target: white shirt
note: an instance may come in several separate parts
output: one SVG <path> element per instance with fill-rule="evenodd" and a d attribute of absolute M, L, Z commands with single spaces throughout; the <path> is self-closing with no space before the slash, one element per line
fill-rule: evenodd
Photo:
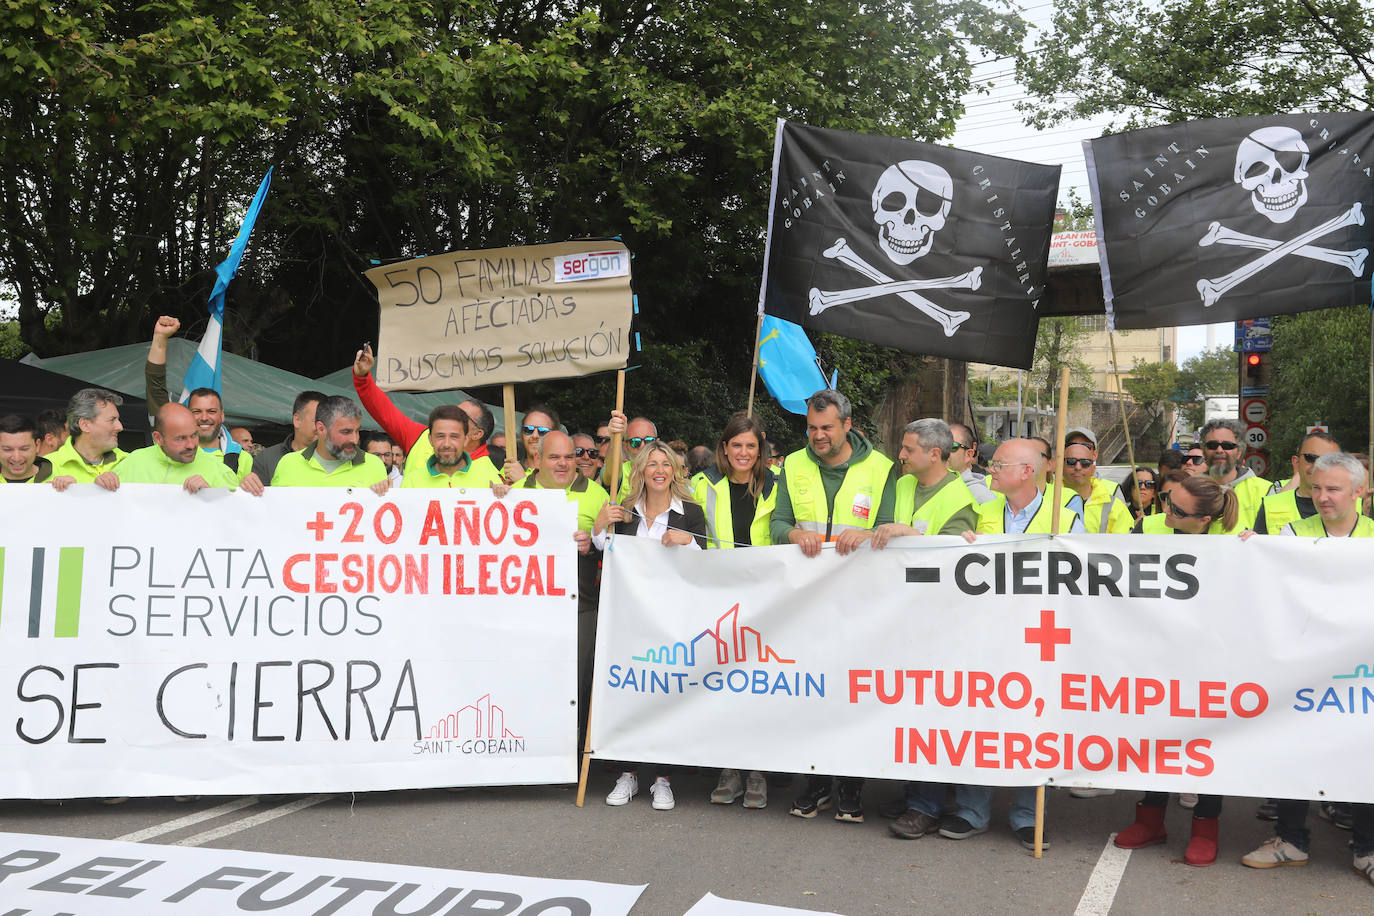
<path fill-rule="evenodd" d="M 682 516 L 684 509 L 681 499 L 675 496 L 670 501 L 669 508 L 651 519 L 646 517 L 644 503 L 637 505 L 634 510 L 638 523 L 635 533 L 636 536 L 653 538 L 659 541 L 668 530 L 669 512 L 675 512 Z M 609 526 L 601 532 L 593 533 L 592 540 L 596 549 L 604 551 L 613 526 Z M 696 549 L 702 549 L 694 536 L 687 546 Z"/>

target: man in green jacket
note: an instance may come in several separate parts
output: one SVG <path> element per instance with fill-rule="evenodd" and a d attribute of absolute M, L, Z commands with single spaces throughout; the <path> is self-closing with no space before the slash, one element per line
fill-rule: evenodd
<path fill-rule="evenodd" d="M 219 457 L 201 449 L 196 419 L 191 410 L 180 404 L 169 403 L 159 407 L 155 417 L 153 435 L 155 444 L 132 452 L 113 469 L 100 474 L 94 482 L 108 490 L 117 491 L 121 483 L 169 484 L 179 485 L 191 494 L 210 487 L 237 488 L 237 475 Z"/>
<path fill-rule="evenodd" d="M 865 436 L 852 429 L 852 408 L 849 399 L 836 390 L 820 390 L 807 399 L 807 447 L 786 457 L 776 484 L 778 495 L 770 526 L 773 544 L 796 543 L 806 557 L 818 557 L 825 543 L 834 542 L 837 554 L 850 554 L 870 539 L 875 527 L 893 522 L 893 487 L 889 486 L 893 461 L 872 448 Z M 831 805 L 831 776 L 811 775 L 805 791 L 795 799 L 789 813 L 810 819 Z M 863 823 L 862 778 L 839 778 L 835 785 L 836 821 Z"/>

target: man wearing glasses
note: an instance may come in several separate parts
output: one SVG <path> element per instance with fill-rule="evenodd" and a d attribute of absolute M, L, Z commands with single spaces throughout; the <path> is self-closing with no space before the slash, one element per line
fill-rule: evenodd
<path fill-rule="evenodd" d="M 1321 455 L 1340 451 L 1340 446 L 1330 434 L 1322 431 L 1314 431 L 1302 440 L 1298 453 L 1292 460 L 1295 478 L 1298 482 L 1296 488 L 1284 490 L 1265 496 L 1262 501 L 1252 528 L 1258 534 L 1278 534 L 1290 523 L 1316 515 L 1318 511 L 1313 498 L 1312 477 L 1314 464 Z"/>
<path fill-rule="evenodd" d="M 572 436 L 577 471 L 588 480 L 595 481 L 598 477 L 604 464 L 601 449 L 597 447 L 593 436 L 585 433 L 578 433 Z"/>
<path fill-rule="evenodd" d="M 1085 526 L 1092 533 L 1129 533 L 1135 520 L 1117 485 L 1095 476 L 1097 456 L 1097 439 L 1090 429 L 1080 427 L 1069 430 L 1065 439 L 1065 456 L 1064 485 L 1078 494 L 1083 499 Z"/>
<path fill-rule="evenodd" d="M 949 427 L 954 438 L 954 447 L 949 457 L 948 468 L 958 473 L 978 504 L 983 504 L 993 499 L 995 495 L 987 486 L 984 475 L 975 468 L 978 446 L 977 439 L 971 428 L 961 423 L 950 423 Z"/>
<path fill-rule="evenodd" d="M 1201 445 L 1196 443 L 1185 451 L 1181 468 L 1191 476 L 1205 472 L 1207 468 L 1207 460 Z"/>
<path fill-rule="evenodd" d="M 1200 435 L 1208 473 L 1216 482 L 1230 487 L 1237 495 L 1240 507 L 1240 525 L 1243 529 L 1252 527 L 1264 496 L 1268 493 L 1270 484 L 1242 463 L 1244 429 L 1237 420 L 1217 418 L 1204 425 Z"/>
<path fill-rule="evenodd" d="M 649 419 L 641 416 L 628 421 L 625 414 L 613 409 L 611 418 L 603 428 L 606 432 L 606 444 L 603 449 L 608 447 L 612 435 L 623 432 L 624 458 L 614 498 L 618 501 L 629 475 L 631 462 L 643 447 L 658 440 L 656 425 Z M 602 485 L 610 490 L 610 470 L 606 468 L 603 472 Z M 599 429 L 597 443 L 601 446 Z"/>

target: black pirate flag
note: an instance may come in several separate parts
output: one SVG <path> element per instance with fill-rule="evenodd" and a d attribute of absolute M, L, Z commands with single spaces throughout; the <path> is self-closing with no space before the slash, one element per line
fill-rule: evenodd
<path fill-rule="evenodd" d="M 1036 307 L 1043 292 L 1060 167 L 1032 164 L 909 140 L 809 127 L 780 120 L 777 133 L 767 249 L 760 304 L 763 312 L 816 329 L 923 354 L 1026 368 L 1031 365 L 1037 324 Z"/>
<path fill-rule="evenodd" d="M 1104 297 L 1116 328 L 1139 328 L 1202 324 L 1369 302 L 1371 270 L 1367 262 L 1374 236 L 1374 113 L 1333 113 L 1202 120 L 1124 133 L 1084 143 L 1099 236 Z"/>

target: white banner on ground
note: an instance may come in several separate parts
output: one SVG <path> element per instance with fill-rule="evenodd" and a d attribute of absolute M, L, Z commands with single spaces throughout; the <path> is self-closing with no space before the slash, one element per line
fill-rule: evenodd
<path fill-rule="evenodd" d="M 562 880 L 208 848 L 189 848 L 69 837 L 0 833 L 0 900 L 15 913 L 65 913 L 74 916 L 161 916 L 165 914 L 230 914 L 269 911 L 286 916 L 330 913 L 336 916 L 370 916 L 377 913 L 487 913 L 514 916 L 612 916 L 629 913 L 645 887 L 576 880 Z"/>
<path fill-rule="evenodd" d="M 761 904 L 739 901 L 718 897 L 713 894 L 707 893 L 683 916 L 790 916 L 794 914 L 810 916 L 838 916 L 838 914 Z"/>
<path fill-rule="evenodd" d="M 395 490 L 381 498 L 369 490 L 270 488 L 263 497 L 210 489 L 193 496 L 174 486 L 126 485 L 114 494 L 90 484 L 58 493 L 47 487 L 5 487 L 0 500 L 7 521 L 0 566 L 0 767 L 11 797 L 330 792 L 462 785 L 556 783 L 576 779 L 576 577 L 573 510 L 560 493 L 517 491 L 498 501 L 486 490 Z"/>
<path fill-rule="evenodd" d="M 644 539 L 618 537 L 607 554 L 599 620 L 592 738 L 596 757 L 705 766 L 998 785 L 1058 784 L 1374 802 L 1367 764 L 1374 752 L 1374 618 L 1367 598 L 1374 590 L 1370 545 L 1363 540 L 1102 535 L 1058 537 L 981 537 L 973 546 L 955 538 L 904 539 L 882 550 L 807 559 L 793 546 L 707 552 L 675 550 Z"/>

